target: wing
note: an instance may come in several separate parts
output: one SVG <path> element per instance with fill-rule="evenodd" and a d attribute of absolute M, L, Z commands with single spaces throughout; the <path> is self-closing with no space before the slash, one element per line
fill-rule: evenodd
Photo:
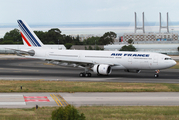
<path fill-rule="evenodd" d="M 56 59 L 58 58 L 54 58 L 50 57 L 52 58 L 41 57 L 29 56 L 24 56 L 27 58 L 32 58 L 37 59 L 44 60 L 50 63 L 58 65 L 72 66 L 77 67 L 89 67 L 93 65 L 93 64 L 97 64 L 96 63 L 90 60 L 86 60 L 72 59 L 62 58 Z"/>

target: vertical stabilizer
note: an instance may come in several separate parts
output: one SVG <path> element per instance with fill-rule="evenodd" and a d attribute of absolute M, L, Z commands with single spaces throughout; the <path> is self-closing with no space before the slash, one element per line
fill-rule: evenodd
<path fill-rule="evenodd" d="M 17 20 L 18 24 L 20 28 L 21 35 L 23 40 L 24 45 L 26 45 L 30 47 L 42 47 L 43 45 L 43 44 L 33 31 L 31 29 L 28 25 L 29 24 L 27 24 L 23 21 L 21 20 Z"/>

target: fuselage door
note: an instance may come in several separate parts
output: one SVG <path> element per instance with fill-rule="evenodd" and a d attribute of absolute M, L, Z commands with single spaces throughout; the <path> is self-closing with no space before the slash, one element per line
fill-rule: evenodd
<path fill-rule="evenodd" d="M 132 64 L 132 57 L 130 55 L 128 58 L 128 63 L 131 64 Z"/>
<path fill-rule="evenodd" d="M 158 63 L 158 57 L 159 56 L 155 55 L 153 61 L 153 63 Z"/>
<path fill-rule="evenodd" d="M 45 57 L 48 58 L 49 56 L 49 52 L 47 50 L 45 53 Z"/>

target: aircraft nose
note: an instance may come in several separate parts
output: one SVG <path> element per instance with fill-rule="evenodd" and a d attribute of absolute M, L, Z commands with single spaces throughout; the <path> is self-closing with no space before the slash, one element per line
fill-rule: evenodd
<path fill-rule="evenodd" d="M 176 65 L 176 61 L 173 60 L 172 65 L 172 66 Z"/>

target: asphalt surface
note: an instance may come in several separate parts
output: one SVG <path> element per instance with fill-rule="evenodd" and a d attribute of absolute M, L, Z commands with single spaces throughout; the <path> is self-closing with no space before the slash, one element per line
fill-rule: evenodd
<path fill-rule="evenodd" d="M 0 98 L 0 108 L 29 108 L 36 107 L 37 104 L 39 106 L 37 107 L 49 106 L 47 107 L 56 106 L 65 106 L 69 104 L 71 104 L 75 106 L 178 106 L 179 104 L 178 99 L 179 101 L 179 93 L 175 92 L 166 92 L 168 93 L 162 92 L 150 92 L 144 93 L 146 92 L 140 93 L 100 93 L 94 92 L 96 93 L 1 93 Z"/>
<path fill-rule="evenodd" d="M 117 93 L 93 93 L 0 93 L 0 108 L 28 108 L 35 107 L 37 104 L 39 107 L 46 106 L 64 106 L 70 104 L 77 106 L 87 106 L 94 105 L 101 106 L 99 105 L 108 106 L 167 106 L 179 106 L 179 92 L 156 92 L 144 93 L 146 92 L 138 93 L 121 93 L 123 92 Z M 40 80 L 38 79 L 45 80 L 58 80 L 81 81 L 90 81 L 121 82 L 129 82 L 134 83 L 138 82 L 145 83 L 179 83 L 179 69 L 171 69 L 161 70 L 159 78 L 153 78 L 154 71 L 149 70 L 145 70 L 138 74 L 136 73 L 128 73 L 121 70 L 114 70 L 110 76 L 98 76 L 92 73 L 92 77 L 79 77 L 78 74 L 84 70 L 82 69 L 70 67 L 65 67 L 54 65 L 50 65 L 43 61 L 31 59 L 27 59 L 19 57 L 6 57 L 0 56 L 0 80 Z"/>
<path fill-rule="evenodd" d="M 57 80 L 78 81 L 97 81 L 102 82 L 100 81 L 109 82 L 125 82 L 138 83 L 136 82 L 145 83 L 179 83 L 179 69 L 171 69 L 161 70 L 159 76 L 159 78 L 154 78 L 154 70 L 142 70 L 141 73 L 131 73 L 125 72 L 122 70 L 113 70 L 111 74 L 108 76 L 98 76 L 94 73 L 92 73 L 92 77 L 79 77 L 79 73 L 84 71 L 83 69 L 71 67 L 61 66 L 48 64 L 44 61 L 31 59 L 19 58 L 2 58 L 1 56 L 0 61 L 0 80 L 51 80 Z"/>

